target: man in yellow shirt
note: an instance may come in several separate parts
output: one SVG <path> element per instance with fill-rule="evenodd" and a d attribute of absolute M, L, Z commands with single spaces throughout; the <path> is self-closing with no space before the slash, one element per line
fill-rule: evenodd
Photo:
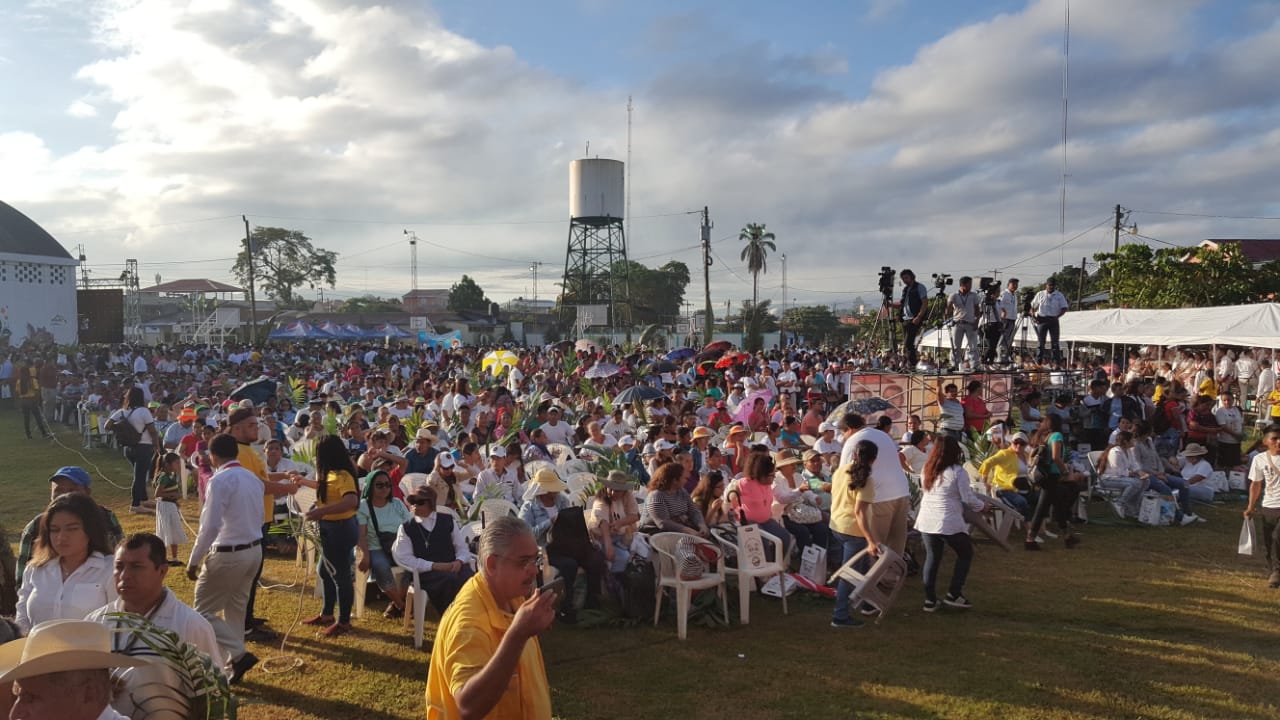
<path fill-rule="evenodd" d="M 538 573 L 538 549 L 531 529 L 519 518 L 505 517 L 488 523 L 479 540 L 480 573 L 468 580 L 442 618 L 431 655 L 426 692 L 427 719 L 489 718 L 495 720 L 550 720 L 551 714 L 549 686 L 537 636 L 553 623 L 559 594 L 533 589 Z"/>

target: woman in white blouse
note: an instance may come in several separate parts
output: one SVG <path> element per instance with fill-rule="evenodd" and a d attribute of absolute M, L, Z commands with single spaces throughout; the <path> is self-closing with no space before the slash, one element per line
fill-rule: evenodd
<path fill-rule="evenodd" d="M 939 435 L 935 441 L 923 471 L 923 495 L 915 526 L 920 533 L 926 552 L 926 559 L 922 570 L 926 599 L 923 609 L 927 612 L 934 612 L 939 606 L 935 588 L 944 545 L 950 546 L 957 556 L 948 593 L 941 602 L 953 608 L 966 609 L 972 606 L 962 593 L 974 552 L 963 515 L 966 507 L 976 512 L 985 509 L 986 502 L 972 492 L 968 475 L 962 466 L 963 456 L 959 441 L 948 435 Z"/>
<path fill-rule="evenodd" d="M 54 499 L 41 519 L 32 559 L 24 571 L 17 607 L 16 620 L 25 633 L 40 622 L 57 619 L 83 619 L 86 615 L 116 599 L 112 565 L 112 551 L 108 544 L 106 527 L 102 512 L 90 496 L 78 493 L 61 495 Z"/>

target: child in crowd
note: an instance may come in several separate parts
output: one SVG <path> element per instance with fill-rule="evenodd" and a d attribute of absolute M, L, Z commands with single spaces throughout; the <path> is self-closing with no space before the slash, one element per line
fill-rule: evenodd
<path fill-rule="evenodd" d="M 178 508 L 181 478 L 181 458 L 177 453 L 169 452 L 162 457 L 160 471 L 155 480 L 156 518 L 156 535 L 161 538 L 168 547 L 170 555 L 169 564 L 173 566 L 183 566 L 178 554 L 178 546 L 187 543 L 187 538 Z"/>

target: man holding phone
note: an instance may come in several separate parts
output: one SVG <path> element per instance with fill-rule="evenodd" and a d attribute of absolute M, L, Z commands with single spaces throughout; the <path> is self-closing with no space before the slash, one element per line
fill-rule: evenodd
<path fill-rule="evenodd" d="M 489 522 L 479 538 L 480 572 L 467 581 L 440 622 L 431 656 L 426 692 L 427 718 L 479 717 L 546 720 L 551 718 L 550 692 L 537 635 L 549 628 L 555 617 L 559 596 L 551 588 L 537 589 L 539 550 L 530 527 L 518 518 L 504 517 Z"/>

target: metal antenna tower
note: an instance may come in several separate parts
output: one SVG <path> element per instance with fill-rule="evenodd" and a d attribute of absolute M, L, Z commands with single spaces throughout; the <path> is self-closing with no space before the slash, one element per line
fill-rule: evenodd
<path fill-rule="evenodd" d="M 570 222 L 563 282 L 562 312 L 567 312 L 569 305 L 578 306 L 574 324 L 582 330 L 591 326 L 629 327 L 629 313 L 625 303 L 627 295 L 627 259 L 624 224 L 625 205 L 624 194 L 625 177 L 624 162 L 607 159 L 581 159 L 570 163 Z M 592 313 L 598 306 L 604 306 L 606 317 Z"/>
<path fill-rule="evenodd" d="M 405 235 L 409 236 L 410 250 L 411 289 L 414 291 L 418 290 L 417 255 L 417 243 L 418 239 L 415 231 L 406 230 L 403 231 Z"/>

